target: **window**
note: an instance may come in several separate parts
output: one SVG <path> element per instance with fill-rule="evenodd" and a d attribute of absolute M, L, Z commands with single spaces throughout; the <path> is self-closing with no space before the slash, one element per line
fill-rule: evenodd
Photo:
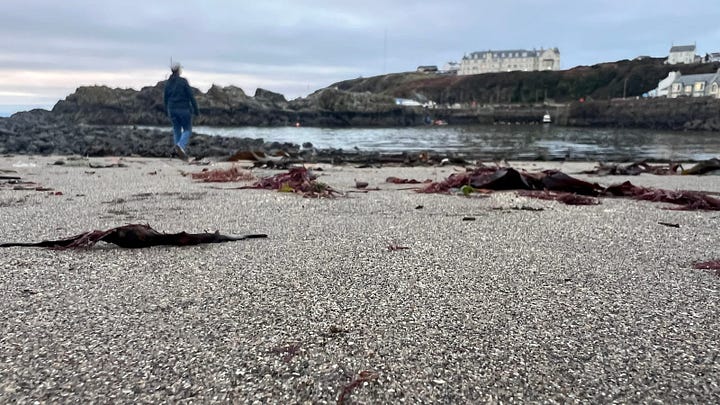
<path fill-rule="evenodd" d="M 694 91 L 699 92 L 704 91 L 705 87 L 705 82 L 696 82 L 694 86 Z"/>
<path fill-rule="evenodd" d="M 717 83 L 713 83 L 711 87 L 711 93 L 717 93 L 718 89 L 718 85 Z"/>

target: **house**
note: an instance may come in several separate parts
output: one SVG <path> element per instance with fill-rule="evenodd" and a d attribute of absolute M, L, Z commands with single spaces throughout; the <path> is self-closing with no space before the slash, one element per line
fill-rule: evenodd
<path fill-rule="evenodd" d="M 667 61 L 668 64 L 690 64 L 696 62 L 696 45 L 682 45 L 680 46 L 673 46 L 671 47 Z"/>
<path fill-rule="evenodd" d="M 720 68 L 717 72 L 708 74 L 682 75 L 678 72 L 671 72 L 677 74 L 668 91 L 667 98 L 688 97 L 707 97 L 720 98 Z"/>
<path fill-rule="evenodd" d="M 555 70 L 560 70 L 560 53 L 557 47 L 552 49 L 528 50 L 503 50 L 493 51 L 493 50 L 474 52 L 463 57 L 458 71 L 458 75 L 468 75 L 495 72 L 522 71 Z"/>
<path fill-rule="evenodd" d="M 712 52 L 714 53 L 709 53 L 705 55 L 704 62 L 707 63 L 715 63 L 720 62 L 720 52 Z"/>
<path fill-rule="evenodd" d="M 457 74 L 460 68 L 460 64 L 459 63 L 454 61 L 451 61 L 446 63 L 443 67 L 442 72 L 448 74 Z"/>
<path fill-rule="evenodd" d="M 657 88 L 649 92 L 649 97 L 668 97 L 669 92 L 670 88 L 677 78 L 681 76 L 681 74 L 678 70 L 677 72 L 669 72 L 668 76 L 660 81 Z"/>

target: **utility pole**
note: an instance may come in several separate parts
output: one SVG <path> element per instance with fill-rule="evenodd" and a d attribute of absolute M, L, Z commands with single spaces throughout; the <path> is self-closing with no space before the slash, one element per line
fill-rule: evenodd
<path fill-rule="evenodd" d="M 623 99 L 627 98 L 626 97 L 626 94 L 628 78 L 626 77 L 624 81 L 623 94 Z"/>

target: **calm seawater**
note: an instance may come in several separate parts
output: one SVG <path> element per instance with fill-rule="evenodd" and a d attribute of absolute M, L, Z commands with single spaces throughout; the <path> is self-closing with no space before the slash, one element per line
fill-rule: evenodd
<path fill-rule="evenodd" d="M 194 132 L 232 137 L 262 138 L 267 142 L 289 142 L 299 144 L 310 142 L 315 148 L 322 149 L 331 148 L 347 150 L 390 152 L 434 150 L 440 152 L 461 152 L 475 159 L 544 160 L 563 159 L 601 161 L 634 161 L 646 159 L 668 161 L 698 161 L 720 156 L 720 133 L 696 132 L 677 132 L 625 129 L 572 128 L 549 125 L 494 125 L 490 126 L 439 126 L 396 128 L 354 128 L 346 129 L 303 127 L 275 127 L 271 128 L 245 127 L 224 128 L 199 126 L 194 128 Z"/>

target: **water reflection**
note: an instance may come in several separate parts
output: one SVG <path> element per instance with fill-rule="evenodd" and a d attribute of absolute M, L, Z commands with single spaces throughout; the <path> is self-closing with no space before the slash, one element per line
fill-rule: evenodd
<path fill-rule="evenodd" d="M 317 149 L 335 148 L 335 149 L 390 152 L 431 150 L 463 153 L 467 156 L 478 159 L 532 159 L 552 160 L 561 159 L 602 161 L 632 161 L 641 159 L 687 161 L 702 160 L 720 156 L 720 133 L 694 132 L 676 132 L 624 129 L 571 128 L 548 125 L 519 126 L 515 125 L 496 125 L 490 126 L 383 128 L 354 128 L 348 129 L 296 127 L 263 128 L 251 127 L 226 128 L 208 127 L 197 127 L 196 132 L 206 134 L 239 137 L 262 138 L 266 141 L 290 142 L 300 144 L 310 141 Z"/>

